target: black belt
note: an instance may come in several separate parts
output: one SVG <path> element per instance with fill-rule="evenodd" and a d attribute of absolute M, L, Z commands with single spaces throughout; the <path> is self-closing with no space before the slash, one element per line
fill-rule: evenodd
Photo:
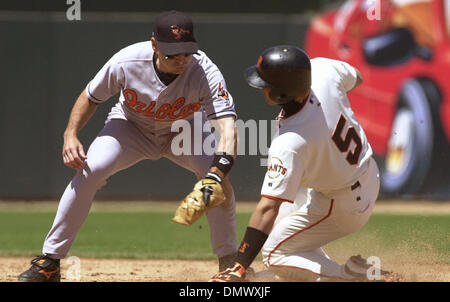
<path fill-rule="evenodd" d="M 351 187 L 351 189 L 352 191 L 359 187 L 361 185 L 359 181 L 356 181 Z"/>

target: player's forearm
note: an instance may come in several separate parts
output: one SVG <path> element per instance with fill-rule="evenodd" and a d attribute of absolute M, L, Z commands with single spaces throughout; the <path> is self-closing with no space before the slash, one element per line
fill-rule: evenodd
<path fill-rule="evenodd" d="M 225 178 L 231 169 L 237 154 L 237 131 L 235 127 L 235 122 L 234 117 L 227 117 L 222 119 L 217 120 L 213 120 L 213 125 L 220 134 L 220 138 L 214 159 L 209 171 L 213 174 L 212 176 L 209 172 L 208 175 L 219 181 Z M 217 176 L 218 178 L 214 177 Z"/>
<path fill-rule="evenodd" d="M 251 217 L 248 226 L 254 228 L 263 232 L 269 234 L 272 228 L 278 214 L 279 209 L 281 204 L 281 201 L 271 199 L 264 197 L 262 197 Z"/>
<path fill-rule="evenodd" d="M 262 248 L 270 233 L 278 213 L 281 201 L 271 199 L 264 197 L 262 197 L 251 217 L 243 239 L 238 250 L 238 253 L 236 257 L 236 262 L 240 263 L 246 270 L 254 260 Z"/>
<path fill-rule="evenodd" d="M 233 117 L 228 117 L 216 121 L 220 132 L 220 139 L 217 148 L 216 153 L 224 153 L 229 154 L 236 158 L 237 150 L 237 131 L 235 125 L 235 121 Z"/>
<path fill-rule="evenodd" d="M 64 135 L 65 137 L 70 136 L 77 136 L 81 130 L 86 124 L 92 116 L 96 110 L 97 105 L 89 100 L 87 96 L 85 91 L 83 91 L 78 98 L 73 107 L 70 116 Z"/>

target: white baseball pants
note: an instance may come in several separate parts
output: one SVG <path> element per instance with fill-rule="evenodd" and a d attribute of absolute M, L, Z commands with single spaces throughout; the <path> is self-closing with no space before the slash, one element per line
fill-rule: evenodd
<path fill-rule="evenodd" d="M 346 279 L 350 278 L 343 270 L 343 266 L 331 260 L 322 248 L 327 243 L 355 232 L 365 225 L 372 213 L 379 190 L 379 172 L 375 161 L 371 159 L 368 167 L 364 174 L 357 180 L 360 185 L 353 189 L 348 188 L 330 193 L 326 195 L 309 188 L 306 192 L 306 201 L 296 201 L 297 205 L 288 203 L 280 209 L 280 215 L 262 250 L 264 264 L 275 274 L 283 279 L 290 280 L 317 281 Z M 301 197 L 305 195 L 297 194 Z"/>

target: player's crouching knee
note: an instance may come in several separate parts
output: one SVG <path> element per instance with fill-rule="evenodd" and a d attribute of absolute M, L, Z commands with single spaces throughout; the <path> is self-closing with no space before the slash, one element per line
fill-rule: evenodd
<path fill-rule="evenodd" d="M 270 268 L 270 267 L 273 262 L 269 261 L 271 259 L 269 258 L 271 255 L 271 249 L 265 246 L 263 246 L 263 248 L 261 250 L 263 265 L 264 263 L 265 267 Z"/>
<path fill-rule="evenodd" d="M 277 258 L 277 255 L 271 254 L 268 249 L 262 250 L 263 262 L 265 266 L 270 274 L 273 281 L 281 281 L 288 282 L 292 281 L 309 282 L 313 282 L 318 281 L 317 275 L 309 271 L 283 264 L 282 258 Z M 266 273 L 267 276 L 269 273 Z"/>
<path fill-rule="evenodd" d="M 83 169 L 78 170 L 77 174 L 75 176 L 72 181 L 75 186 L 86 185 L 92 186 L 98 189 L 105 185 L 107 183 L 107 179 L 111 176 L 111 169 L 106 167 L 102 168 L 103 167 L 97 167 L 90 165 L 86 164 Z"/>
<path fill-rule="evenodd" d="M 277 267 L 279 266 L 273 264 L 273 259 L 270 257 L 272 256 L 269 249 L 265 248 L 263 248 L 261 252 L 262 252 L 262 260 L 264 265 L 267 269 L 267 271 L 265 271 L 265 277 L 271 279 L 268 281 L 285 281 L 284 278 L 280 277 L 280 272 L 282 276 L 284 271 L 280 271 L 280 267 Z"/>

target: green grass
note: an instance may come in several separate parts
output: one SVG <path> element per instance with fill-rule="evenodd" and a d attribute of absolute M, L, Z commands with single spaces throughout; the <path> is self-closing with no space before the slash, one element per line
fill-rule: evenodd
<path fill-rule="evenodd" d="M 141 210 L 137 211 L 120 211 L 98 210 L 91 212 L 81 229 L 69 254 L 81 257 L 104 258 L 154 258 L 177 259 L 214 259 L 210 244 L 208 223 L 204 216 L 192 226 L 186 227 L 170 222 L 173 215 L 172 211 Z M 435 263 L 450 264 L 450 215 L 435 215 L 431 216 L 380 214 L 375 213 L 364 227 L 358 232 L 328 244 L 325 248 L 332 258 L 343 259 L 352 254 L 359 253 L 366 256 L 375 255 L 395 257 L 401 260 L 405 254 L 417 258 L 417 262 L 428 260 Z M 29 208 L 23 211 L 17 210 L 0 209 L 0 256 L 32 256 L 40 254 L 45 237 L 51 226 L 55 215 L 55 210 L 33 210 Z M 238 242 L 241 240 L 250 216 L 249 212 L 237 214 Z"/>
<path fill-rule="evenodd" d="M 209 233 L 209 226 L 205 216 L 201 217 L 194 225 L 188 227 L 173 223 L 169 220 L 173 217 L 173 212 L 101 212 L 91 212 L 80 230 L 70 251 L 70 255 L 100 258 L 161 258 L 184 259 L 214 259 L 211 248 Z M 0 256 L 33 256 L 41 253 L 42 245 L 46 235 L 50 228 L 56 213 L 42 212 L 34 212 L 0 211 Z M 250 214 L 237 214 L 238 238 L 242 237 Z"/>

